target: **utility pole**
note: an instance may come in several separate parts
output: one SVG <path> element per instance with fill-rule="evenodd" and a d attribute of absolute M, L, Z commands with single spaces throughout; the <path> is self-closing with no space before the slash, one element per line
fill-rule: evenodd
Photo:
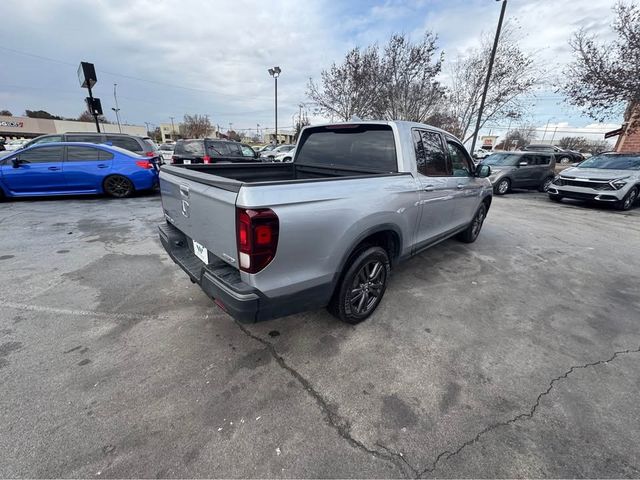
<path fill-rule="evenodd" d="M 471 152 L 474 152 L 478 134 L 481 126 L 481 121 L 491 76 L 494 61 L 496 53 L 506 8 L 507 4 L 507 0 L 502 0 L 502 6 L 493 46 L 490 57 L 486 79 L 478 114 L 476 126 L 473 137 L 471 149 Z"/>
<path fill-rule="evenodd" d="M 118 106 L 117 94 L 116 89 L 117 85 L 118 84 L 114 83 L 114 98 L 116 107 L 111 109 L 115 112 L 119 131 L 119 133 L 122 133 L 121 125 L 120 121 L 119 112 L 120 110 Z"/>
<path fill-rule="evenodd" d="M 550 144 L 553 145 L 553 141 L 555 137 L 558 127 L 558 125 L 556 125 L 556 126 L 553 133 Z"/>
<path fill-rule="evenodd" d="M 541 141 L 545 141 L 544 140 L 546 136 L 547 131 L 549 123 L 550 123 L 551 117 L 547 122 L 544 130 L 543 137 Z"/>
<path fill-rule="evenodd" d="M 172 129 L 172 134 L 171 136 L 173 141 L 175 142 L 175 132 L 174 121 L 174 117 L 170 117 L 171 121 Z"/>

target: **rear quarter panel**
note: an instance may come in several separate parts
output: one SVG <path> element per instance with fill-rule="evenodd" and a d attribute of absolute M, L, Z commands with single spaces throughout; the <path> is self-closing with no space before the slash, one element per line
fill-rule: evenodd
<path fill-rule="evenodd" d="M 259 185 L 240 188 L 236 206 L 248 208 L 271 208 L 278 216 L 280 224 L 279 238 L 276 256 L 264 270 L 252 275 L 242 272 L 243 281 L 257 288 L 269 297 L 286 295 L 331 282 L 339 271 L 344 258 L 356 244 L 362 233 L 383 225 L 393 225 L 401 234 L 401 255 L 409 252 L 419 212 L 417 185 L 411 174 L 350 179 L 334 179 L 327 181 L 308 181 L 283 185 Z"/>

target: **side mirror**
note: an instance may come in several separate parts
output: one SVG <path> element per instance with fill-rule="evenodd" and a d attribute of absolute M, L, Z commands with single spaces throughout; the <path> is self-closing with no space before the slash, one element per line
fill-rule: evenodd
<path fill-rule="evenodd" d="M 12 161 L 13 168 L 19 168 L 20 164 L 23 163 L 19 158 L 13 158 Z"/>
<path fill-rule="evenodd" d="M 491 167 L 488 165 L 479 164 L 477 169 L 476 170 L 476 176 L 480 178 L 485 178 L 490 176 L 491 174 Z"/>
<path fill-rule="evenodd" d="M 528 162 L 526 161 L 523 161 L 519 162 L 518 166 L 522 167 L 523 166 L 528 166 Z"/>

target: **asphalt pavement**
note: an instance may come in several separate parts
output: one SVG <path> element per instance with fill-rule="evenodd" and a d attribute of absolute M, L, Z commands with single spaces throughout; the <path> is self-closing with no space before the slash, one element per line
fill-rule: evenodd
<path fill-rule="evenodd" d="M 538 192 L 521 192 L 495 199 L 478 241 L 470 246 L 451 239 L 421 254 L 394 270 L 385 298 L 373 317 L 358 326 L 344 325 L 322 310 L 251 325 L 238 325 L 210 301 L 165 254 L 157 238 L 156 226 L 163 218 L 158 194 L 123 200 L 91 198 L 25 200 L 0 203 L 0 477 L 398 477 L 639 477 L 640 468 L 640 208 L 627 212 L 569 204 L 553 204 Z"/>

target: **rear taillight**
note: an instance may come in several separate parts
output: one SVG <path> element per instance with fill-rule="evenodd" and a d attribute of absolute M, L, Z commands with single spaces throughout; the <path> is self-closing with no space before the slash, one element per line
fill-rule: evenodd
<path fill-rule="evenodd" d="M 211 157 L 207 155 L 206 155 L 204 156 L 203 157 L 203 163 L 207 164 L 211 163 Z"/>
<path fill-rule="evenodd" d="M 247 209 L 237 208 L 236 226 L 237 230 L 237 244 L 240 270 L 250 273 L 257 273 L 266 267 L 275 256 L 277 248 L 279 229 L 279 221 L 277 215 L 270 209 Z"/>
<path fill-rule="evenodd" d="M 136 161 L 136 165 L 142 168 L 146 169 L 150 169 L 154 168 L 153 165 L 150 161 L 144 160 L 138 160 L 140 161 Z"/>
<path fill-rule="evenodd" d="M 149 151 L 144 154 L 148 157 L 152 157 L 156 156 L 154 152 L 153 151 Z"/>

